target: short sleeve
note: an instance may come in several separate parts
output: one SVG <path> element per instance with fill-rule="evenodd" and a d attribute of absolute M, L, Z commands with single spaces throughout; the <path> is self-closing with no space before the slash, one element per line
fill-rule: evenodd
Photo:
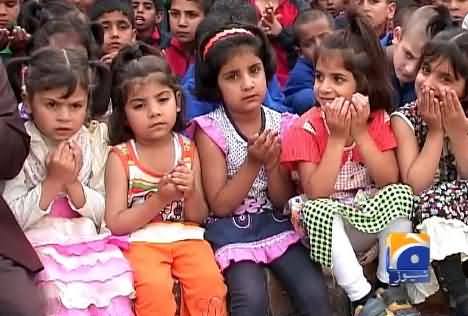
<path fill-rule="evenodd" d="M 298 162 L 305 162 L 320 163 L 320 152 L 315 131 L 311 124 L 307 121 L 300 120 L 285 133 L 282 143 L 282 148 L 281 163 L 291 169 L 293 169 Z"/>
<path fill-rule="evenodd" d="M 128 178 L 128 172 L 129 156 L 127 144 L 124 143 L 111 147 L 110 152 L 116 154 L 120 161 L 126 173 L 126 174 Z"/>
<path fill-rule="evenodd" d="M 390 124 L 390 116 L 386 112 L 382 111 L 377 113 L 371 123 L 369 128 L 369 132 L 371 136 L 374 140 L 378 148 L 382 152 L 395 149 L 397 146 L 397 142 L 394 134 Z"/>
<path fill-rule="evenodd" d="M 186 131 L 186 133 L 189 137 L 193 139 L 196 129 L 199 128 L 216 144 L 225 155 L 227 154 L 227 145 L 226 140 L 223 133 L 221 129 L 214 119 L 211 118 L 206 115 L 194 118 L 191 122 L 189 127 Z"/>

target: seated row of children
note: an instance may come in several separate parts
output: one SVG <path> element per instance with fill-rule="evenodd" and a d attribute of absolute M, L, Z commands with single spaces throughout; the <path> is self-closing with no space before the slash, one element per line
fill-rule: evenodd
<path fill-rule="evenodd" d="M 351 301 L 357 316 L 388 314 L 406 306 L 393 286 L 388 289 L 389 306 L 375 306 L 374 290 L 364 275 L 356 253 L 368 250 L 377 240 L 379 244 L 378 287 L 388 288 L 383 242 L 390 232 L 426 231 L 431 237 L 431 255 L 439 283 L 455 299 L 457 315 L 468 315 L 468 291 L 462 269 L 461 255 L 466 253 L 467 198 L 466 109 L 468 66 L 468 32 L 454 26 L 446 8 L 430 6 L 408 9 L 402 13 L 400 33 L 395 32 L 396 43 L 392 49 L 396 78 L 414 79 L 415 99 L 393 112 L 395 101 L 391 69 L 379 38 L 366 17 L 350 9 L 343 28 L 333 31 L 331 18 L 321 11 L 308 11 L 296 20 L 295 31 L 307 33 L 314 27 L 300 27 L 311 21 L 323 27 L 312 40 L 310 55 L 304 48 L 302 56 L 312 62 L 315 82 L 310 84 L 318 106 L 307 110 L 300 118 L 264 106 L 278 71 L 275 60 L 280 60 L 266 33 L 248 13 L 220 0 L 196 28 L 191 84 L 194 90 L 182 87 L 171 64 L 169 52 L 134 41 L 133 21 L 126 1 L 103 0 L 92 5 L 88 14 L 103 28 L 83 27 L 78 11 L 66 11 L 71 22 L 54 18 L 41 25 L 27 50 L 29 56 L 11 59 L 7 67 L 11 82 L 21 99 L 26 132 L 30 137 L 30 152 L 17 176 L 4 184 L 3 197 L 38 255 L 45 269 L 36 276 L 46 315 L 174 315 L 177 307 L 172 294 L 174 279 L 181 281 L 183 315 L 265 315 L 269 312 L 264 268 L 269 267 L 287 291 L 299 315 L 332 315 L 320 266 L 331 268 L 336 279 Z M 306 196 L 299 221 L 306 236 L 303 240 L 283 210 L 289 199 L 298 193 Z M 411 299 L 418 303 L 438 290 L 436 282 L 414 286 Z M 186 125 L 187 102 L 193 97 L 207 106 Z M 182 0 L 174 0 L 169 15 L 188 19 L 191 13 L 173 6 Z M 102 32 L 103 59 L 97 61 L 94 39 Z M 51 12 L 36 3 L 34 16 L 49 20 Z M 415 37 L 423 34 L 420 54 L 411 55 Z M 121 6 L 109 11 L 99 11 L 107 2 Z M 405 315 L 419 315 L 410 305 Z M 108 117 L 108 124 L 89 119 Z M 414 58 L 414 67 L 403 62 Z M 178 37 L 189 36 L 180 30 Z"/>

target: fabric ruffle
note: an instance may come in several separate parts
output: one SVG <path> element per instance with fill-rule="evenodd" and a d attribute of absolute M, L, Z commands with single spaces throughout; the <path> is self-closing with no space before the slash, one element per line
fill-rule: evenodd
<path fill-rule="evenodd" d="M 44 270 L 37 275 L 38 286 L 44 290 L 49 303 L 53 302 L 48 308 L 50 315 L 114 315 L 122 316 L 133 315 L 131 299 L 134 295 L 133 279 L 131 267 L 117 245 L 127 246 L 128 242 L 124 238 L 109 236 L 104 238 L 72 245 L 48 245 L 35 248 L 44 266 Z"/>
<path fill-rule="evenodd" d="M 215 253 L 215 258 L 222 271 L 227 268 L 230 264 L 242 261 L 250 261 L 267 264 L 282 256 L 290 246 L 296 243 L 300 240 L 300 236 L 295 231 L 287 231 L 257 242 L 244 243 L 230 244 L 220 248 Z"/>
<path fill-rule="evenodd" d="M 118 316 L 133 315 L 133 311 L 131 305 L 128 304 L 128 297 L 115 297 L 112 301 L 108 306 L 103 308 L 99 308 L 94 306 L 84 309 L 67 309 L 57 301 L 53 301 L 49 302 L 50 307 L 51 305 L 51 310 L 48 315 L 53 316 L 114 316 Z"/>
<path fill-rule="evenodd" d="M 425 220 L 416 228 L 427 233 L 430 238 L 430 252 L 431 260 L 442 260 L 446 257 L 457 253 L 468 254 L 468 226 L 463 223 L 462 221 L 453 219 L 447 219 L 440 217 L 432 217 Z"/>

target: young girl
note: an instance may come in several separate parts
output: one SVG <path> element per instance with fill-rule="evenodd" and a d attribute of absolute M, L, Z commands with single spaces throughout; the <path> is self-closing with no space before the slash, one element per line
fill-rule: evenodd
<path fill-rule="evenodd" d="M 302 206 L 302 222 L 310 242 L 312 259 L 327 267 L 331 267 L 337 282 L 347 293 L 357 313 L 362 309 L 361 315 L 379 315 L 371 302 L 362 310 L 371 294 L 371 285 L 366 279 L 356 253 L 367 252 L 378 240 L 380 249 L 377 277 L 382 285 L 389 282 L 386 267 L 384 242 L 389 232 L 411 232 L 411 222 L 407 219 L 413 204 L 412 192 L 408 186 L 392 184 L 398 182 L 398 167 L 395 155 L 396 142 L 390 127 L 390 120 L 386 112 L 391 106 L 391 90 L 384 62 L 384 53 L 375 34 L 362 16 L 350 11 L 348 28 L 331 34 L 324 39 L 317 53 L 315 94 L 320 107 L 313 108 L 304 114 L 288 132 L 283 142 L 282 162 L 298 174 L 304 194 L 310 200 Z"/>
<path fill-rule="evenodd" d="M 440 285 L 455 299 L 457 315 L 468 316 L 468 289 L 462 269 L 460 255 L 468 255 L 468 181 L 468 155 L 467 148 L 468 142 L 466 113 L 468 108 L 468 32 L 460 29 L 454 29 L 440 33 L 426 45 L 422 55 L 421 64 L 415 83 L 417 94 L 417 101 L 405 107 L 393 114 L 392 123 L 398 142 L 398 158 L 402 180 L 411 186 L 419 198 L 413 214 L 413 222 L 418 229 L 429 234 L 431 241 L 430 254 L 434 264 Z M 437 291 L 437 287 L 429 291 L 420 292 L 426 297 Z"/>
<path fill-rule="evenodd" d="M 134 273 L 136 293 L 135 310 L 138 316 L 174 316 L 176 311 L 176 304 L 173 295 L 174 277 L 181 282 L 183 304 L 182 315 L 226 315 L 226 289 L 209 244 L 203 240 L 204 229 L 199 226 L 205 220 L 207 209 L 200 177 L 200 165 L 197 150 L 192 142 L 180 134 L 183 128 L 183 100 L 180 88 L 165 61 L 157 56 L 149 55 L 151 48 L 142 43 L 119 52 L 113 65 L 114 85 L 112 96 L 114 111 L 111 118 L 113 133 L 111 137 L 113 148 L 108 158 L 106 174 L 106 222 L 113 233 L 119 235 L 130 234 L 131 245 L 126 254 Z"/>
<path fill-rule="evenodd" d="M 44 290 L 48 303 L 48 315 L 133 315 L 130 297 L 133 293 L 132 275 L 130 267 L 116 244 L 126 242 L 100 232 L 104 213 L 104 186 L 103 179 L 105 158 L 107 151 L 105 125 L 91 124 L 90 129 L 84 126 L 88 110 L 89 74 L 90 69 L 86 55 L 82 51 L 48 48 L 38 50 L 29 57 L 13 61 L 8 67 L 22 67 L 25 62 L 28 70 L 25 75 L 26 101 L 32 120 L 25 123 L 26 130 L 31 137 L 30 152 L 19 175 L 5 185 L 4 197 L 39 255 L 45 269 L 38 277 L 39 286 Z"/>
<path fill-rule="evenodd" d="M 299 242 L 299 237 L 293 230 L 290 221 L 279 213 L 293 192 L 287 172 L 279 166 L 281 132 L 287 122 L 282 115 L 261 105 L 266 92 L 266 82 L 273 76 L 275 69 L 273 53 L 268 41 L 262 31 L 255 27 L 240 25 L 223 26 L 207 33 L 198 46 L 196 69 L 196 89 L 200 98 L 220 104 L 214 111 L 195 120 L 195 139 L 200 151 L 203 183 L 212 215 L 207 225 L 206 237 L 212 244 L 218 264 L 224 272 L 230 294 L 230 316 L 268 315 L 266 278 L 264 268 L 269 267 L 283 284 L 292 298 L 299 315 L 329 315 L 328 300 L 320 269 L 308 259 L 305 249 Z"/>

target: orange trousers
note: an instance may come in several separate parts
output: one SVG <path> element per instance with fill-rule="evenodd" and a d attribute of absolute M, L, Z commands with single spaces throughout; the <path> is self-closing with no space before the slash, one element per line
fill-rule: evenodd
<path fill-rule="evenodd" d="M 227 316 L 226 297 L 227 289 L 222 275 L 215 261 L 213 252 L 208 242 L 201 240 L 188 240 L 164 244 L 148 243 L 132 243 L 125 254 L 133 270 L 136 293 L 135 306 L 135 316 L 174 316 L 176 312 L 176 304 L 173 294 L 174 279 L 179 280 L 182 292 L 181 316 Z"/>

